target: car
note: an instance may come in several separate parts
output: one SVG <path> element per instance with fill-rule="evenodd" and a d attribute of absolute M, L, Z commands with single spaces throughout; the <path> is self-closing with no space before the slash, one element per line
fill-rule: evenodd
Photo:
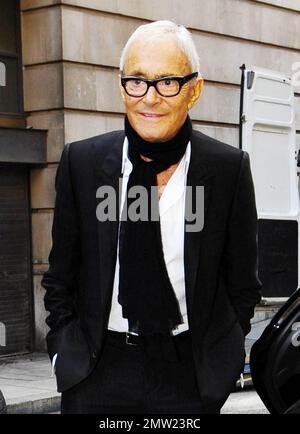
<path fill-rule="evenodd" d="M 6 414 L 7 412 L 7 408 L 5 400 L 3 395 L 0 389 L 0 414 Z"/>
<path fill-rule="evenodd" d="M 298 288 L 274 316 L 261 335 L 254 343 L 251 348 L 250 355 L 250 367 L 253 384 L 258 394 L 271 414 L 297 413 L 300 414 L 300 288 Z"/>

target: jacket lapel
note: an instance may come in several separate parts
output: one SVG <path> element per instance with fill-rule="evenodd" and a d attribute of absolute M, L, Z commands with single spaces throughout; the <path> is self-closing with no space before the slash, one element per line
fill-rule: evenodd
<path fill-rule="evenodd" d="M 192 137 L 191 146 L 191 156 L 189 168 L 187 176 L 187 186 L 192 187 L 192 191 L 193 205 L 195 202 L 195 186 L 204 186 L 204 225 L 210 199 L 213 179 L 215 174 L 211 166 L 205 160 L 205 154 L 201 145 L 201 139 L 193 140 Z M 193 298 L 199 264 L 199 260 L 202 243 L 201 243 L 203 232 L 202 230 L 194 232 L 186 230 L 190 223 L 185 218 L 184 251 L 185 282 L 186 290 L 186 296 L 188 316 L 190 320 L 192 317 L 192 310 Z M 187 208 L 191 206 L 190 201 L 186 201 L 185 207 L 186 211 L 185 215 L 187 215 Z M 203 201 L 198 203 L 203 206 Z"/>
<path fill-rule="evenodd" d="M 112 206 L 115 210 L 115 219 L 103 221 L 99 221 L 97 216 L 97 228 L 99 255 L 99 270 L 102 305 L 107 307 L 111 300 L 116 258 L 117 250 L 118 230 L 119 220 L 119 191 L 122 174 L 121 172 L 123 143 L 125 138 L 123 131 L 113 137 L 107 147 L 102 146 L 95 150 L 95 162 L 94 169 L 95 191 L 104 186 L 113 194 L 112 198 L 113 202 Z M 96 208 L 103 199 L 104 196 L 96 198 Z"/>

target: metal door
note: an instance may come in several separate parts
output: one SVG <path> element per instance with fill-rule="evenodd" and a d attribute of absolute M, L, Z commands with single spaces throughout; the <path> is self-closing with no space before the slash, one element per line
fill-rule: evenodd
<path fill-rule="evenodd" d="M 29 199 L 28 190 L 28 169 L 22 165 L 0 165 L 0 356 L 4 355 L 28 352 L 32 349 L 32 293 L 31 276 L 30 243 Z"/>

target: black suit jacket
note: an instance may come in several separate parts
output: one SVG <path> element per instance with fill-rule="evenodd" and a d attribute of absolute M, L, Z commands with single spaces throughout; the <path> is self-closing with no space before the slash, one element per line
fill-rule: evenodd
<path fill-rule="evenodd" d="M 253 185 L 248 154 L 240 150 L 215 140 L 197 131 L 193 131 L 191 141 L 191 157 L 186 184 L 193 186 L 204 185 L 204 229 L 199 232 L 185 232 L 184 255 L 186 294 L 189 325 L 192 334 L 193 352 L 200 393 L 205 405 L 223 404 L 242 370 L 244 361 L 244 336 L 249 332 L 255 304 L 260 300 L 260 282 L 257 276 L 257 218 Z M 124 131 L 117 131 L 69 144 L 64 147 L 55 182 L 56 200 L 52 232 L 53 244 L 49 257 L 49 270 L 43 275 L 42 284 L 46 290 L 45 307 L 50 313 L 46 321 L 50 328 L 47 338 L 47 343 L 50 357 L 57 353 L 56 371 L 58 391 L 63 391 L 78 383 L 90 373 L 101 355 L 104 333 L 107 327 L 111 304 L 117 247 L 118 221 L 98 222 L 96 216 L 96 208 L 99 201 L 96 197 L 97 188 L 104 185 L 110 185 L 118 192 L 121 175 L 122 150 L 124 138 Z"/>

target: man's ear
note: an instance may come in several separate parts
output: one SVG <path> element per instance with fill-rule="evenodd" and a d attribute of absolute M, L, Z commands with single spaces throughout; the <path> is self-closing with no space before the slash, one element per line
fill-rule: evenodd
<path fill-rule="evenodd" d="M 204 80 L 203 78 L 199 78 L 194 86 L 192 95 L 188 104 L 188 109 L 190 110 L 196 103 L 200 97 L 203 89 L 204 84 Z"/>
<path fill-rule="evenodd" d="M 125 102 L 125 91 L 122 85 L 121 84 L 121 79 L 119 75 L 119 81 L 118 81 L 120 93 L 122 98 L 123 102 Z"/>

